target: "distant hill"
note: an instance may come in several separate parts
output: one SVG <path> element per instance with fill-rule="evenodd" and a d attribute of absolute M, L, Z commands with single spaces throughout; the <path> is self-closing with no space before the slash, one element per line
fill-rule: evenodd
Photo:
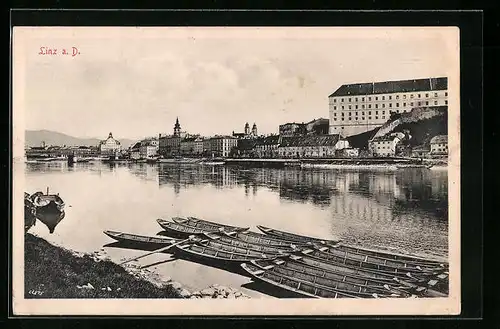
<path fill-rule="evenodd" d="M 101 140 L 97 138 L 80 138 L 76 137 L 53 131 L 45 130 L 25 130 L 25 142 L 26 146 L 40 146 L 43 141 L 48 146 L 52 145 L 63 146 L 63 145 L 70 146 L 97 146 Z M 126 139 L 117 138 L 125 149 L 135 142 L 134 140 Z"/>

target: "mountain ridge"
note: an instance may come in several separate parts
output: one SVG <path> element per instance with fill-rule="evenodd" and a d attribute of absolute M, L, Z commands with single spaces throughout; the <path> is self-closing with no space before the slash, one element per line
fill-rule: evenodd
<path fill-rule="evenodd" d="M 41 129 L 43 130 L 25 130 L 25 145 L 31 147 L 36 146 L 40 146 L 43 141 L 48 146 L 52 145 L 57 146 L 95 146 L 99 145 L 100 141 L 104 139 L 94 138 L 84 138 L 72 136 L 67 134 L 49 130 Z M 122 147 L 126 148 L 136 141 L 134 140 L 125 138 L 121 138 L 114 136 L 121 143 Z"/>

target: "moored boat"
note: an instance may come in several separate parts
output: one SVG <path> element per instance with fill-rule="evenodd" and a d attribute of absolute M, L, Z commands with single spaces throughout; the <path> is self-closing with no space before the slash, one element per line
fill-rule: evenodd
<path fill-rule="evenodd" d="M 194 217 L 180 218 L 182 217 L 173 217 L 172 220 L 177 223 L 180 224 L 197 228 L 204 229 L 212 231 L 219 230 L 221 227 L 227 231 L 237 230 L 240 231 L 248 230 L 250 227 L 240 227 L 223 224 L 218 223 Z"/>
<path fill-rule="evenodd" d="M 340 276 L 332 273 L 324 272 L 322 274 L 318 274 L 311 271 L 306 271 L 302 268 L 295 268 L 282 263 L 277 264 L 266 260 L 254 260 L 250 262 L 264 270 L 269 271 L 276 274 L 299 279 L 305 282 L 308 282 L 330 288 L 341 290 L 357 296 L 364 297 L 368 294 L 376 294 L 379 298 L 390 297 L 410 297 L 412 294 L 402 289 L 396 289 L 392 288 L 387 285 L 375 285 L 373 282 L 360 280 L 356 281 L 355 278 L 347 276 Z"/>
<path fill-rule="evenodd" d="M 146 244 L 159 247 L 166 246 L 170 245 L 179 241 L 178 239 L 169 238 L 156 236 L 147 236 L 127 233 L 115 231 L 107 230 L 102 232 L 116 241 L 127 243 L 131 243 Z"/>
<path fill-rule="evenodd" d="M 308 248 L 310 249 L 303 249 L 299 251 L 301 254 L 320 259 L 326 262 L 332 262 L 346 265 L 372 269 L 392 273 L 410 273 L 418 275 L 433 275 L 441 273 L 445 271 L 444 267 L 426 268 L 422 268 L 418 266 L 403 266 L 385 265 L 382 263 L 375 263 L 369 260 L 367 256 L 360 258 L 351 258 L 348 253 L 342 253 L 338 254 L 322 250 L 323 249 Z"/>
<path fill-rule="evenodd" d="M 250 231 L 234 231 L 230 232 L 221 232 L 226 235 L 249 243 L 253 243 L 272 246 L 275 247 L 283 247 L 287 248 L 293 245 L 299 246 L 308 244 L 306 243 L 302 243 L 293 241 L 277 239 L 263 234 Z"/>
<path fill-rule="evenodd" d="M 359 296 L 353 295 L 345 291 L 335 289 L 322 286 L 295 278 L 272 272 L 273 271 L 264 270 L 254 264 L 249 262 L 241 264 L 241 267 L 254 279 L 265 283 L 274 287 L 279 288 L 294 294 L 299 297 L 320 298 L 359 298 Z M 367 297 L 375 298 L 376 295 L 367 294 Z"/>
<path fill-rule="evenodd" d="M 49 194 L 49 190 L 47 187 L 47 193 L 43 195 L 43 192 L 37 192 L 33 194 L 30 198 L 36 208 L 38 214 L 40 212 L 50 211 L 50 212 L 54 211 L 63 212 L 65 204 L 61 197 L 57 194 Z"/>
<path fill-rule="evenodd" d="M 443 259 L 431 259 L 419 257 L 411 255 L 406 255 L 394 253 L 388 251 L 384 251 L 348 245 L 341 241 L 337 243 L 336 240 L 324 240 L 317 238 L 300 235 L 266 227 L 259 225 L 257 227 L 266 234 L 272 236 L 284 239 L 309 242 L 333 246 L 338 250 L 347 251 L 364 255 L 374 256 L 386 259 L 395 260 L 424 265 L 438 265 L 442 264 L 447 267 L 447 262 Z"/>
<path fill-rule="evenodd" d="M 227 234 L 221 233 L 204 233 L 205 236 L 213 240 L 220 241 L 226 244 L 232 245 L 244 248 L 260 251 L 266 253 L 277 253 L 281 252 L 286 253 L 290 253 L 294 251 L 294 248 L 290 244 L 287 246 L 276 246 L 265 244 L 261 244 L 249 242 L 244 241 L 240 239 Z"/>
<path fill-rule="evenodd" d="M 189 226 L 181 224 L 175 222 L 171 222 L 163 219 L 157 219 L 157 223 L 162 227 L 169 236 L 182 238 L 186 238 L 194 234 L 198 234 L 214 232 L 223 232 L 224 228 L 215 229 L 209 230 L 211 229 L 206 229 Z M 233 230 L 234 232 L 239 230 Z"/>
<path fill-rule="evenodd" d="M 323 239 L 315 237 L 311 237 L 297 234 L 278 230 L 267 227 L 261 225 L 257 225 L 257 228 L 266 234 L 276 237 L 280 239 L 301 242 L 306 243 L 310 242 L 311 243 L 317 243 L 333 245 L 338 244 L 342 240 L 331 240 Z"/>

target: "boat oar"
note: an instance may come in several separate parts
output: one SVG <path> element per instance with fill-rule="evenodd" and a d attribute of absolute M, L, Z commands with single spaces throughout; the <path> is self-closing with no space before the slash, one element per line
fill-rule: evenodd
<path fill-rule="evenodd" d="M 160 248 L 142 255 L 129 259 L 119 264 L 120 265 L 145 257 L 152 254 L 165 251 L 177 245 L 184 243 L 193 239 L 194 237 L 192 234 L 189 238 L 180 241 L 165 247 Z"/>

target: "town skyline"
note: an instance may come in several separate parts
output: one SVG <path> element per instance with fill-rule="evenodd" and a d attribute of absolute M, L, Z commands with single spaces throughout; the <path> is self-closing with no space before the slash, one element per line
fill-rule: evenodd
<path fill-rule="evenodd" d="M 308 122 L 314 119 L 329 117 L 328 96 L 343 84 L 449 76 L 446 38 L 437 29 L 435 33 L 422 33 L 413 29 L 386 28 L 380 29 L 290 29 L 288 34 L 282 29 L 205 29 L 203 33 L 198 29 L 110 29 L 106 36 L 95 37 L 96 29 L 56 29 L 49 39 L 47 33 L 33 34 L 30 43 L 23 48 L 26 74 L 24 89 L 25 130 L 49 130 L 83 138 L 105 138 L 109 132 L 126 139 L 138 139 L 172 133 L 177 116 L 184 132 L 205 136 L 226 135 L 242 131 L 245 123 L 256 124 L 261 135 L 277 134 L 279 125 L 288 122 Z M 77 45 L 81 54 L 74 58 L 56 58 L 36 55 L 40 44 L 62 45 L 70 43 Z"/>

